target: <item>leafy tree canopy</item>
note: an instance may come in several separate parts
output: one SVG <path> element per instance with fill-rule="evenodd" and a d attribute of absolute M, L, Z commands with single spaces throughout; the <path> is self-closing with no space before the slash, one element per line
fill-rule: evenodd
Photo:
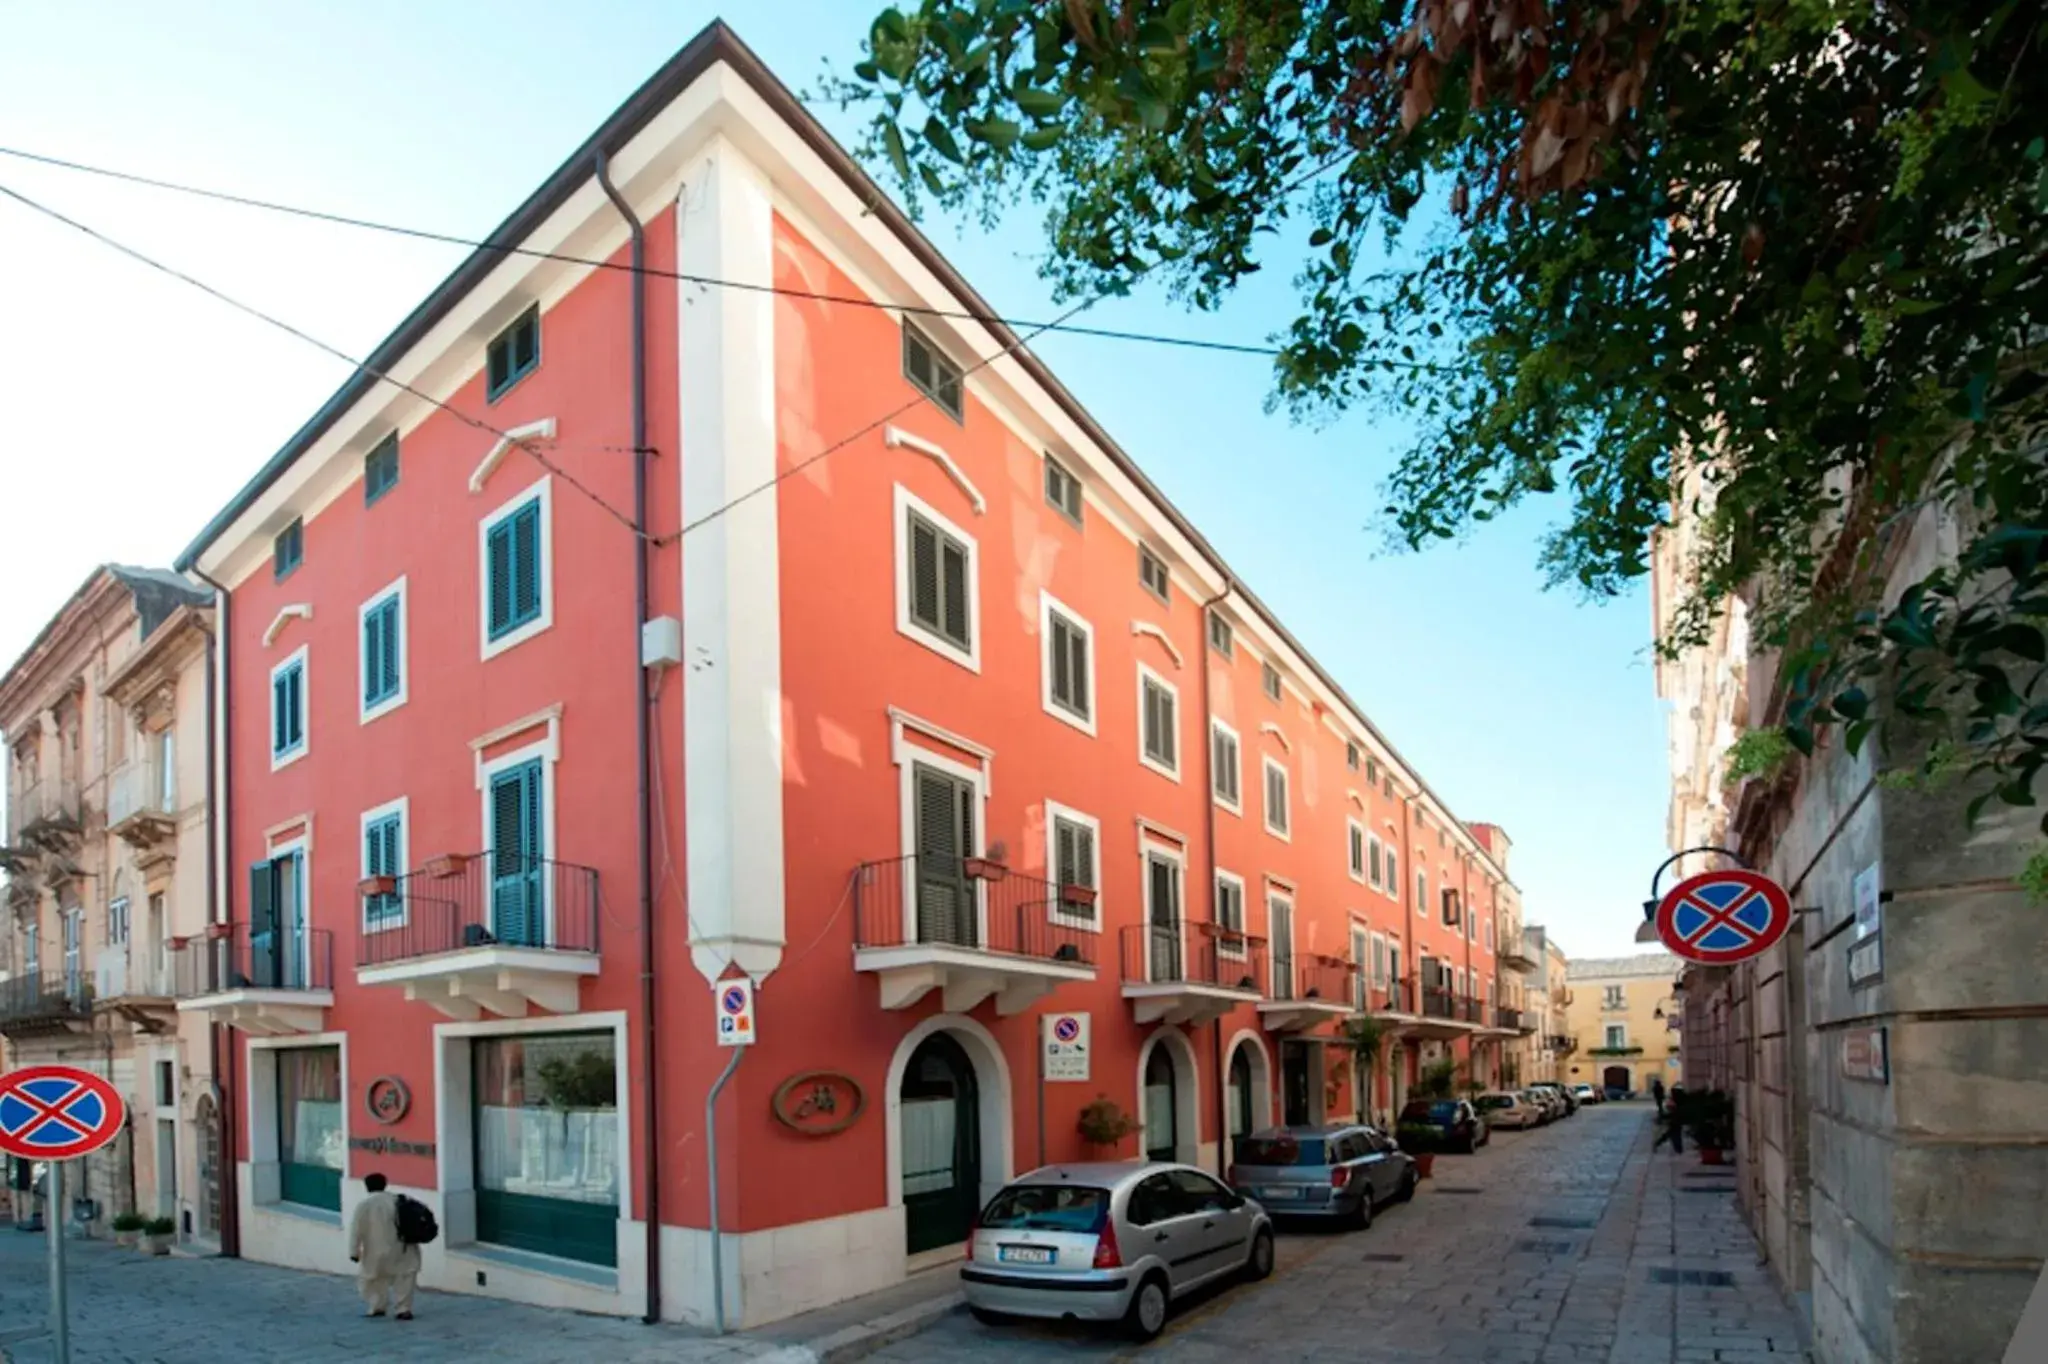
<path fill-rule="evenodd" d="M 1787 737 L 1803 751 L 1831 724 L 1859 746 L 1881 715 L 1937 722 L 1961 737 L 1985 789 L 2022 804 L 2048 754 L 2048 705 L 2041 688 L 2048 600 L 2041 337 L 2048 309 L 2048 11 L 2020 0 L 1049 0 L 926 0 L 875 19 L 864 58 L 832 90 L 873 113 L 867 154 L 892 169 L 907 198 L 995 215 L 1028 197 L 1048 206 L 1046 273 L 1065 296 L 1123 292 L 1148 275 L 1197 308 L 1212 308 L 1252 272 L 1283 223 L 1309 229 L 1297 316 L 1278 340 L 1274 399 L 1302 417 L 1378 400 L 1416 415 L 1422 434 L 1391 475 L 1391 526 L 1412 547 L 1453 535 L 1539 493 L 1567 503 L 1541 554 L 1553 581 L 1608 596 L 1647 570 L 1650 539 L 1684 505 L 1704 519 L 1692 591 L 1660 645 L 1672 651 L 1703 639 L 1731 594 L 1746 593 L 1764 643 L 1786 649 Z M 1906 525 L 1931 503 L 1959 516 L 1959 558 L 1888 602 L 1882 593 Z"/>

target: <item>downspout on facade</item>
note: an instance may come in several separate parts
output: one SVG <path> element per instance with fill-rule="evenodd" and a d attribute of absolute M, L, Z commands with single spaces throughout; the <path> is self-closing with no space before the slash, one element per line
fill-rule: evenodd
<path fill-rule="evenodd" d="M 629 227 L 631 279 L 630 325 L 635 609 L 633 638 L 636 763 L 636 821 L 641 953 L 641 1053 L 645 1076 L 645 1096 L 642 1104 L 645 1169 L 646 1279 L 644 1321 L 653 1325 L 661 1320 L 660 1138 L 655 1013 L 657 997 L 650 785 L 650 694 L 643 636 L 649 605 L 649 545 L 647 539 L 647 416 L 644 225 L 611 181 L 606 154 L 597 152 L 594 178 Z"/>
<path fill-rule="evenodd" d="M 1214 766 L 1214 719 L 1211 705 L 1210 664 L 1208 639 L 1210 612 L 1234 591 L 1234 581 L 1226 574 L 1217 595 L 1201 603 L 1200 632 L 1195 648 L 1200 664 L 1199 686 L 1203 718 L 1205 859 L 1212 923 L 1217 919 L 1217 871 Z M 1215 1106 L 1218 1119 L 1218 1176 L 1227 1182 L 1230 1168 L 1228 1086 L 1223 1038 L 1224 1021 L 1220 1016 L 1214 1023 Z"/>
<path fill-rule="evenodd" d="M 233 727 L 219 722 L 228 664 L 230 608 L 228 589 L 195 565 L 188 571 L 215 591 L 214 613 L 205 672 L 207 751 L 205 794 L 208 828 L 206 878 L 210 914 L 214 923 L 229 924 L 233 917 L 221 874 L 222 848 L 231 831 Z M 237 1179 L 238 1104 L 235 1071 L 238 1051 L 233 1030 L 215 1021 L 209 1027 L 215 1083 L 221 1093 L 215 1116 L 221 1127 L 219 1186 L 221 1255 L 239 1258 L 239 1197 Z"/>

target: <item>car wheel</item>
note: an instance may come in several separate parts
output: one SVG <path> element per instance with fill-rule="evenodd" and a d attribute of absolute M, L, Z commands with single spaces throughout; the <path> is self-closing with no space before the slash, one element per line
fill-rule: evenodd
<path fill-rule="evenodd" d="M 1406 1203 L 1412 1200 L 1420 1180 L 1412 1165 L 1405 1175 L 1396 1197 L 1398 1201 Z"/>
<path fill-rule="evenodd" d="M 1274 1240 L 1270 1231 L 1262 1230 L 1255 1234 L 1245 1268 L 1245 1277 L 1251 1281 L 1263 1280 L 1271 1275 L 1274 1265 Z"/>
<path fill-rule="evenodd" d="M 1010 1319 L 1001 1313 L 977 1306 L 969 1306 L 970 1314 L 975 1321 L 984 1326 L 991 1327 L 997 1327 L 1005 1325 Z"/>
<path fill-rule="evenodd" d="M 1166 1282 L 1163 1276 L 1154 1274 L 1142 1282 L 1134 1294 L 1123 1322 L 1124 1331 L 1130 1338 L 1142 1342 L 1155 1339 L 1165 1326 L 1169 1306 Z"/>

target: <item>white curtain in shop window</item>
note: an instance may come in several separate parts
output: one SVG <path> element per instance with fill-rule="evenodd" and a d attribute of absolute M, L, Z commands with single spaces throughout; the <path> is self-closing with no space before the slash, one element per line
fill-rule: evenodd
<path fill-rule="evenodd" d="M 957 1108 L 954 1098 L 904 1100 L 901 1109 L 901 1128 L 903 1152 L 903 1192 L 906 1196 L 945 1191 L 954 1185 Z"/>

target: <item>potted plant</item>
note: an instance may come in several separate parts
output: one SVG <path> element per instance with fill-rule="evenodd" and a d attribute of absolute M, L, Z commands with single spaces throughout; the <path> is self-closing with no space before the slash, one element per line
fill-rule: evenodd
<path fill-rule="evenodd" d="M 359 894 L 365 897 L 385 896 L 395 894 L 397 889 L 395 876 L 386 874 L 378 874 L 365 877 L 359 880 L 357 887 Z"/>
<path fill-rule="evenodd" d="M 466 869 L 469 859 L 468 855 L 456 853 L 445 853 L 428 860 L 424 869 L 429 876 L 440 878 L 449 878 L 460 874 Z"/>
<path fill-rule="evenodd" d="M 1077 1130 L 1085 1143 L 1094 1148 L 1117 1148 L 1123 1140 L 1141 1130 L 1143 1125 L 1104 1095 L 1098 1095 L 1097 1099 L 1085 1105 L 1081 1110 L 1077 1120 Z"/>
<path fill-rule="evenodd" d="M 1005 869 L 1001 863 L 991 858 L 982 856 L 964 858 L 963 868 L 965 875 L 970 879 L 993 881 L 1003 874 Z"/>
<path fill-rule="evenodd" d="M 176 1229 L 176 1222 L 171 1217 L 157 1217 L 146 1221 L 142 1228 L 145 1246 L 152 1256 L 165 1256 L 169 1254 Z"/>
<path fill-rule="evenodd" d="M 1091 908 L 1097 901 L 1098 893 L 1094 888 L 1073 884 L 1063 884 L 1060 888 L 1060 898 L 1063 904 L 1081 908 Z"/>
<path fill-rule="evenodd" d="M 117 1245 L 124 1248 L 134 1248 L 148 1220 L 139 1214 L 131 1211 L 118 1214 L 112 1219 L 111 1224 Z"/>
<path fill-rule="evenodd" d="M 1438 1137 L 1437 1129 L 1425 1124 L 1401 1124 L 1397 1129 L 1397 1145 L 1414 1159 L 1419 1178 L 1431 1178 Z"/>
<path fill-rule="evenodd" d="M 1338 1030 L 1337 1041 L 1353 1050 L 1356 1078 L 1362 1113 L 1370 1110 L 1376 1071 L 1385 1042 L 1391 1030 L 1386 1020 L 1371 1014 L 1359 1014 L 1345 1021 Z"/>

